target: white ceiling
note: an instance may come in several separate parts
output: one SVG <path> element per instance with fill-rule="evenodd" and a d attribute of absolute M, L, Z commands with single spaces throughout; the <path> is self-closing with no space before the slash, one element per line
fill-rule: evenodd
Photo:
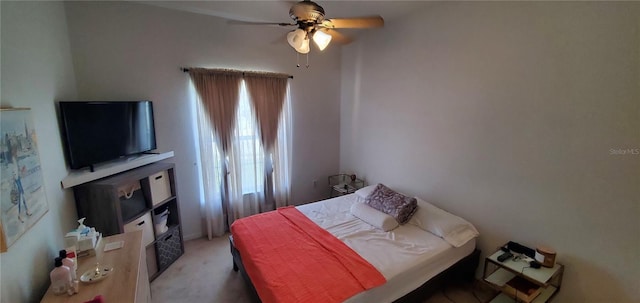
<path fill-rule="evenodd" d="M 292 22 L 288 13 L 290 6 L 297 1 L 258 0 L 252 1 L 242 1 L 236 0 L 234 1 L 140 1 L 141 3 L 179 10 L 237 20 L 263 22 Z M 425 7 L 428 3 L 427 1 L 368 1 L 364 0 L 350 1 L 319 0 L 315 1 L 325 9 L 326 18 L 342 18 L 377 15 L 381 16 L 387 21 L 401 17 L 417 9 Z"/>

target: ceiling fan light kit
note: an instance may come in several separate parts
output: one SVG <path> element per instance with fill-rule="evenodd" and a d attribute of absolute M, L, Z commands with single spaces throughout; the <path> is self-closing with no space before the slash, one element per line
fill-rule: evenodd
<path fill-rule="evenodd" d="M 316 44 L 320 50 L 321 51 L 323 51 L 329 44 L 332 38 L 328 33 L 327 35 L 324 31 L 316 30 L 313 35 L 313 39 Z"/>
<path fill-rule="evenodd" d="M 301 29 L 297 29 L 292 31 L 287 34 L 287 40 L 290 46 L 295 49 L 299 53 L 305 54 L 310 51 L 308 35 L 307 32 Z"/>
<path fill-rule="evenodd" d="M 290 46 L 295 49 L 298 53 L 307 54 L 310 50 L 309 43 L 309 33 L 301 29 L 297 29 L 292 31 L 287 34 L 287 40 Z M 314 43 L 316 44 L 320 51 L 324 50 L 329 44 L 332 38 L 330 35 L 325 33 L 321 31 L 316 31 L 312 34 Z"/>
<path fill-rule="evenodd" d="M 329 19 L 325 19 L 325 11 L 321 6 L 314 2 L 309 0 L 303 0 L 292 5 L 289 11 L 289 15 L 296 23 L 276 23 L 254 22 L 231 22 L 237 24 L 275 25 L 282 26 L 297 26 L 297 28 L 287 34 L 287 41 L 292 48 L 301 54 L 308 54 L 310 50 L 309 43 L 311 38 L 320 51 L 324 50 L 332 40 L 338 43 L 345 44 L 351 43 L 352 39 L 340 33 L 334 29 L 341 28 L 372 28 L 384 26 L 384 19 L 380 16 L 374 16 L 355 18 Z"/>

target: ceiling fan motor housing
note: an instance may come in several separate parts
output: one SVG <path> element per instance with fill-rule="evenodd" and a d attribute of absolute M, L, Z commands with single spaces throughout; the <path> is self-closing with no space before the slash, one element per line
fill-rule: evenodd
<path fill-rule="evenodd" d="M 309 1 L 305 0 L 297 3 L 293 5 L 290 9 L 289 13 L 291 18 L 299 24 L 305 24 L 309 23 L 316 24 L 322 22 L 324 19 L 325 12 L 323 8 L 313 1 Z"/>

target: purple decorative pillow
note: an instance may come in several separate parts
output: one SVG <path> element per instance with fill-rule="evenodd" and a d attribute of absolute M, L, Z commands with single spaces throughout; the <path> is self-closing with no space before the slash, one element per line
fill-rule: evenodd
<path fill-rule="evenodd" d="M 408 222 L 416 211 L 417 209 L 417 202 L 415 198 L 409 197 L 396 192 L 382 184 L 378 184 L 370 195 L 366 198 L 365 203 L 372 207 L 393 217 L 397 220 L 399 224 L 404 224 Z"/>

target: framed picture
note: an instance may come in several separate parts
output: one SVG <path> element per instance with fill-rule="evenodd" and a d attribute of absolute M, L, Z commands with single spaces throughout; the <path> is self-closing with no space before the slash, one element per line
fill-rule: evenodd
<path fill-rule="evenodd" d="M 30 109 L 26 108 L 11 108 L 9 109 L 0 109 L 0 251 L 4 252 L 34 225 L 49 209 L 44 186 L 36 135 Z"/>

